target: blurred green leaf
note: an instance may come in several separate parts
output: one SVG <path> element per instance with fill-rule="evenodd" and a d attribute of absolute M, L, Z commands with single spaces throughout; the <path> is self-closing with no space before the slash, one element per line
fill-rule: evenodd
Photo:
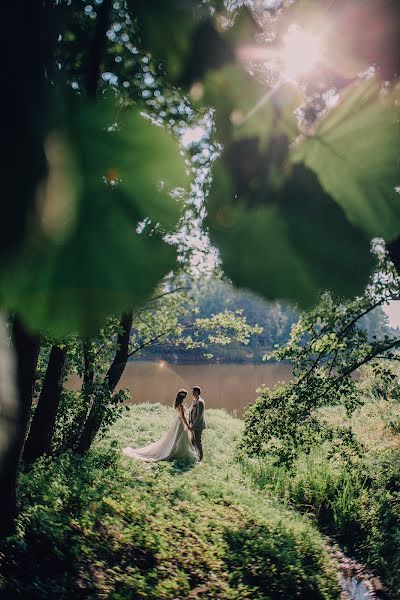
<path fill-rule="evenodd" d="M 213 107 L 215 111 L 215 127 L 218 138 L 226 143 L 245 137 L 258 136 L 265 139 L 269 137 L 274 112 L 271 103 L 267 102 L 261 104 L 266 91 L 242 67 L 231 65 L 217 71 L 209 72 L 206 76 L 204 83 L 204 93 L 201 99 L 203 103 Z M 259 104 L 259 109 L 252 113 Z"/>
<path fill-rule="evenodd" d="M 127 0 L 130 11 L 138 26 L 142 48 L 151 53 L 154 58 L 161 61 L 170 80 L 185 87 L 202 80 L 208 71 L 221 68 L 227 63 L 235 62 L 236 58 L 235 48 L 244 43 L 254 43 L 254 34 L 260 30 L 248 7 L 243 7 L 236 13 L 233 24 L 224 28 L 215 16 L 225 11 L 222 1 L 213 2 L 212 6 L 193 0 L 158 0 L 150 4 L 144 0 Z"/>
<path fill-rule="evenodd" d="M 256 137 L 260 140 L 262 145 L 268 144 L 271 135 L 283 132 L 298 133 L 294 108 L 300 104 L 299 94 L 291 85 L 287 84 L 274 89 L 260 83 L 242 67 L 237 65 L 229 65 L 217 71 L 210 71 L 205 78 L 200 99 L 203 104 L 212 106 L 215 111 L 215 126 L 218 139 L 226 145 L 233 141 L 245 138 Z"/>
<path fill-rule="evenodd" d="M 353 86 L 344 94 L 338 106 L 334 107 L 318 125 L 314 135 L 305 137 L 294 148 L 292 157 L 294 161 L 303 163 L 315 172 L 325 190 L 342 207 L 350 221 L 371 236 L 381 236 L 389 241 L 400 234 L 400 194 L 394 190 L 400 183 L 400 161 L 399 96 L 398 92 L 382 92 L 379 83 L 372 79 Z"/>
<path fill-rule="evenodd" d="M 372 267 L 372 260 L 367 237 L 347 221 L 343 212 L 323 190 L 313 172 L 302 166 L 295 166 L 288 179 L 274 189 L 268 185 L 268 176 L 264 181 L 248 180 L 246 189 L 241 181 L 242 187 L 234 187 L 232 174 L 225 161 L 216 165 L 209 199 L 208 218 L 211 239 L 220 250 L 225 272 L 237 286 L 249 288 L 269 299 L 285 298 L 297 302 L 304 307 L 316 302 L 322 290 L 330 289 L 340 296 L 357 294 L 363 290 Z M 266 160 L 263 167 L 267 173 L 268 167 Z"/>
<path fill-rule="evenodd" d="M 241 6 L 234 16 L 234 20 L 233 25 L 229 26 L 226 31 L 224 36 L 234 47 L 238 47 L 244 44 L 250 44 L 254 46 L 255 42 L 255 35 L 264 33 L 262 27 L 258 24 L 249 7 L 245 6 Z"/>
<path fill-rule="evenodd" d="M 49 179 L 40 194 L 38 224 L 30 242 L 10 271 L 4 274 L 2 294 L 8 309 L 19 313 L 31 329 L 48 331 L 59 336 L 75 331 L 85 334 L 94 332 L 107 315 L 125 310 L 145 301 L 161 278 L 174 266 L 175 249 L 162 240 L 162 233 L 172 229 L 180 215 L 179 203 L 170 196 L 171 189 L 186 184 L 185 165 L 177 144 L 164 129 L 156 126 L 136 112 L 124 115 L 117 127 L 114 111 L 107 102 L 90 103 L 84 99 L 74 98 L 69 106 L 63 127 L 48 140 L 47 151 L 50 169 Z M 137 233 L 147 218 L 143 233 Z"/>
<path fill-rule="evenodd" d="M 182 70 L 191 46 L 191 37 L 199 21 L 197 14 L 199 3 L 192 0 L 154 0 L 150 3 L 145 0 L 126 0 L 133 18 L 137 20 L 141 43 L 144 49 L 149 52 L 157 59 L 163 62 L 167 72 L 172 80 L 177 80 L 182 74 Z"/>

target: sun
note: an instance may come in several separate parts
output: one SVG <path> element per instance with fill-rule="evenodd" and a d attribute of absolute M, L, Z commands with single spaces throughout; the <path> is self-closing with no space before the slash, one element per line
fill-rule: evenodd
<path fill-rule="evenodd" d="M 302 29 L 298 26 L 292 25 L 283 37 L 283 45 L 279 54 L 284 76 L 286 79 L 295 80 L 309 72 L 322 60 L 322 53 L 320 40 L 318 36 Z"/>

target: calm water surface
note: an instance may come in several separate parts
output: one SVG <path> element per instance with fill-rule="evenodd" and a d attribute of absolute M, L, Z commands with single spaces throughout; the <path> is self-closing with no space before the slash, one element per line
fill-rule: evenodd
<path fill-rule="evenodd" d="M 133 403 L 148 402 L 152 403 L 157 402 L 167 405 L 171 405 L 178 389 L 182 387 L 191 391 L 192 385 L 199 385 L 208 408 L 223 408 L 229 411 L 236 411 L 241 414 L 244 408 L 257 397 L 256 389 L 262 385 L 273 387 L 278 381 L 288 381 L 291 376 L 291 367 L 287 365 L 220 365 L 216 364 L 208 365 L 175 365 L 169 364 L 164 361 L 154 362 L 134 362 L 128 364 L 119 386 L 129 388 Z"/>

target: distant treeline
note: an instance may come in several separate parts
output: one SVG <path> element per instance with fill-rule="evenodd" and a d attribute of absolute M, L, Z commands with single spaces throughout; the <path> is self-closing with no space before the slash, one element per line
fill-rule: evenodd
<path fill-rule="evenodd" d="M 276 344 L 281 345 L 287 342 L 293 324 L 297 322 L 299 315 L 299 311 L 283 302 L 268 303 L 249 292 L 236 289 L 224 281 L 218 280 L 210 280 L 201 283 L 195 291 L 195 302 L 196 318 L 207 318 L 224 310 L 236 311 L 240 310 L 250 324 L 259 324 L 263 329 L 262 333 L 251 336 L 250 342 L 247 346 L 235 341 L 225 346 L 206 343 L 206 334 L 204 334 L 205 347 L 201 349 L 192 349 L 180 346 L 178 337 L 175 344 L 159 342 L 143 349 L 136 358 L 142 360 L 158 360 L 162 359 L 172 363 L 221 362 L 222 363 L 261 363 L 263 356 L 271 350 Z M 380 306 L 360 320 L 362 328 L 366 329 L 370 338 L 376 335 L 378 339 L 393 332 L 388 323 L 388 317 Z M 186 335 L 191 335 L 190 331 Z"/>

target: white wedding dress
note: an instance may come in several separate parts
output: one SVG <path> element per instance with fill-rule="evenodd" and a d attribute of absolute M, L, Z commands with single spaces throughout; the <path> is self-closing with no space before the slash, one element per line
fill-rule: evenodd
<path fill-rule="evenodd" d="M 191 441 L 191 437 L 182 420 L 179 408 L 176 409 L 176 416 L 172 426 L 168 432 L 159 440 L 147 446 L 139 448 L 134 448 L 128 447 L 123 449 L 122 453 L 126 456 L 144 461 L 181 460 L 188 462 L 194 462 L 198 460 L 198 455 L 196 450 Z"/>

